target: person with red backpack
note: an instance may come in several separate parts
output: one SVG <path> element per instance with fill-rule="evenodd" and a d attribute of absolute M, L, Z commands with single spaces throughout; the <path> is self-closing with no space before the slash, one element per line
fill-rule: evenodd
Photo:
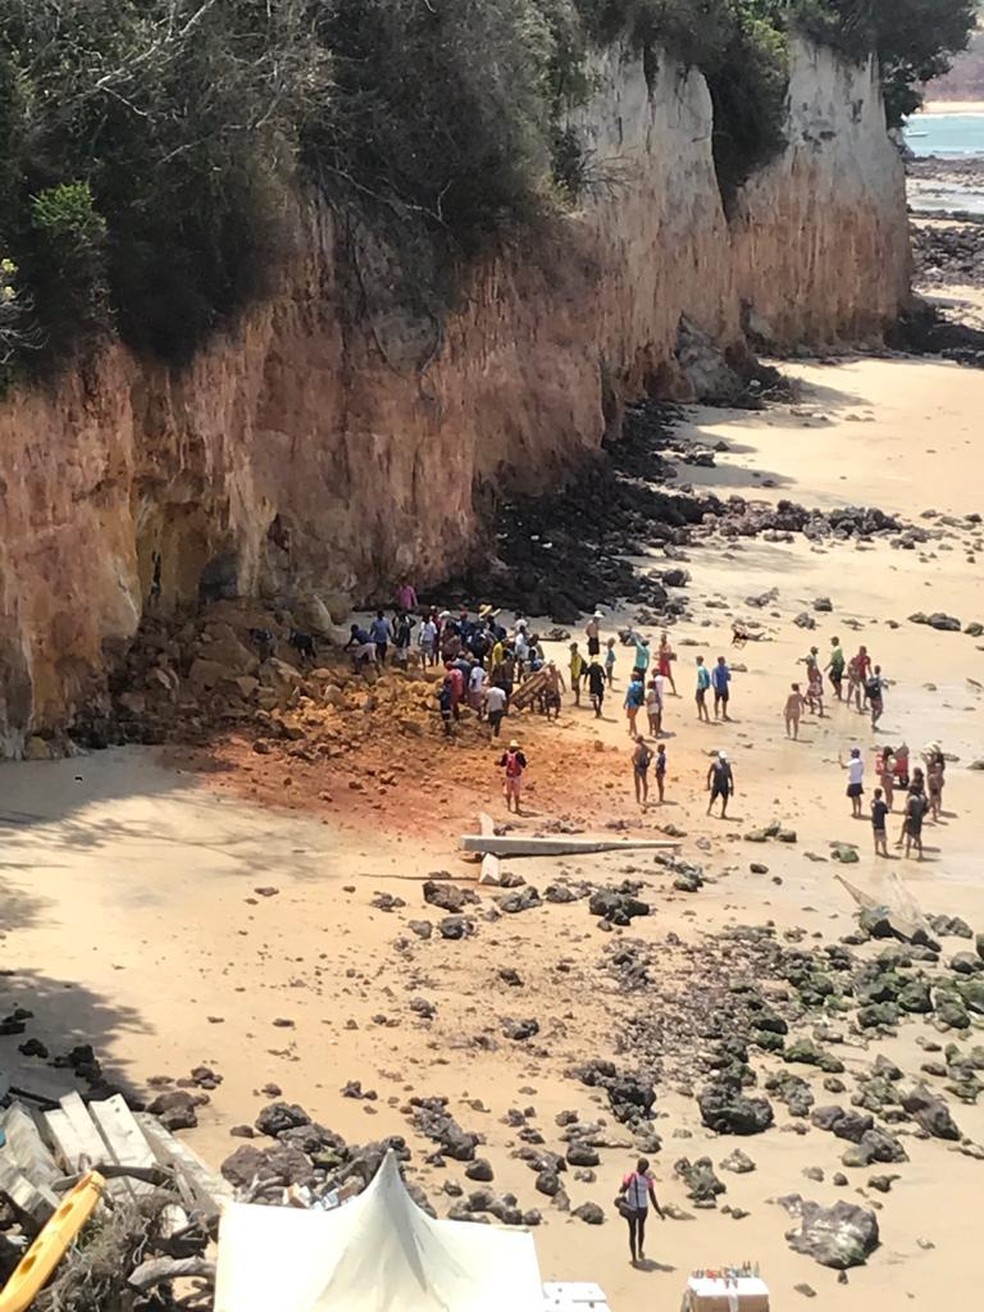
<path fill-rule="evenodd" d="M 520 815 L 520 802 L 522 786 L 522 777 L 527 765 L 527 761 L 516 740 L 512 740 L 507 750 L 501 757 L 499 765 L 504 768 L 504 792 L 507 806 L 507 810 L 512 810 L 514 801 L 516 814 Z"/>

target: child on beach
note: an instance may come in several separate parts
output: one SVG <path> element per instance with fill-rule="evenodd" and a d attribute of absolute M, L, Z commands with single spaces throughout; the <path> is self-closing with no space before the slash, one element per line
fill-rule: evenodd
<path fill-rule="evenodd" d="M 655 675 L 649 682 L 646 695 L 646 707 L 649 725 L 649 731 L 651 736 L 658 738 L 661 732 L 661 726 L 663 707 L 663 676 Z"/>
<path fill-rule="evenodd" d="M 889 808 L 883 797 L 883 792 L 881 788 L 875 788 L 871 807 L 871 814 L 873 830 L 874 852 L 876 856 L 880 855 L 888 857 L 887 844 L 887 817 Z"/>
<path fill-rule="evenodd" d="M 786 700 L 784 711 L 785 728 L 787 738 L 798 739 L 800 721 L 805 705 L 805 700 L 802 696 L 799 683 L 792 683 L 791 691 Z"/>
<path fill-rule="evenodd" d="M 660 805 L 664 800 L 664 791 L 667 762 L 666 747 L 660 742 L 656 753 L 654 774 L 659 797 Z"/>
<path fill-rule="evenodd" d="M 616 648 L 615 639 L 612 637 L 607 640 L 604 666 L 609 689 L 613 687 L 613 677 L 616 660 Z"/>

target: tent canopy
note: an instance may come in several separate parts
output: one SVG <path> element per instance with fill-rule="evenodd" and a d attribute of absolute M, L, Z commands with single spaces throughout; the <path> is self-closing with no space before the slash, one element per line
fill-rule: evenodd
<path fill-rule="evenodd" d="M 331 1212 L 231 1203 L 223 1211 L 219 1233 L 215 1312 L 399 1312 L 543 1312 L 543 1292 L 534 1242 L 529 1230 L 432 1219 L 415 1205 L 402 1183 L 395 1156 L 391 1150 L 370 1185 L 359 1196 Z"/>

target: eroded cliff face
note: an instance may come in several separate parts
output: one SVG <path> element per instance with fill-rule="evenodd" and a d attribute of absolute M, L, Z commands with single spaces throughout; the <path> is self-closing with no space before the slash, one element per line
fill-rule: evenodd
<path fill-rule="evenodd" d="M 664 60 L 647 81 L 641 64 L 610 56 L 600 62 L 597 95 L 577 117 L 591 144 L 597 183 L 594 198 L 531 258 L 516 257 L 483 270 L 432 355 L 403 340 L 399 319 L 352 326 L 337 277 L 331 216 L 309 215 L 300 257 L 280 293 L 250 315 L 235 336 L 217 343 L 180 374 L 151 366 L 114 347 L 86 373 L 65 377 L 55 391 L 17 394 L 0 406 L 0 727 L 0 751 L 16 755 L 25 733 L 59 725 L 135 629 L 151 589 L 154 553 L 160 554 L 161 607 L 193 602 L 203 584 L 214 593 L 367 597 L 388 587 L 400 572 L 424 582 L 451 572 L 475 544 L 482 487 L 536 491 L 559 482 L 617 419 L 619 400 L 653 386 L 679 395 L 686 391 L 674 355 L 681 314 L 727 346 L 741 345 L 746 326 L 779 345 L 876 338 L 907 294 L 909 258 L 901 161 L 887 136 L 874 72 L 839 66 L 829 54 L 802 47 L 794 53 L 787 152 L 744 190 L 728 223 L 722 210 L 711 154 L 711 101 L 703 79 Z"/>

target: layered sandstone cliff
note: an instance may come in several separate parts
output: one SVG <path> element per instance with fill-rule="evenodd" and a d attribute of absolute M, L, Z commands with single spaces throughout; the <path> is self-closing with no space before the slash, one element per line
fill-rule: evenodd
<path fill-rule="evenodd" d="M 89 371 L 64 378 L 55 391 L 18 393 L 0 405 L 0 720 L 3 752 L 16 754 L 26 732 L 64 722 L 84 689 L 134 632 L 150 589 L 154 555 L 160 553 L 163 607 L 194 601 L 204 583 L 216 591 L 286 595 L 312 591 L 368 597 L 403 572 L 431 581 L 453 568 L 474 541 L 482 485 L 531 491 L 553 484 L 600 440 L 621 398 L 652 386 L 680 389 L 674 351 L 683 313 L 726 346 L 739 344 L 746 326 L 779 345 L 876 338 L 907 294 L 909 257 L 901 162 L 886 134 L 875 72 L 838 65 L 830 54 L 802 46 L 795 50 L 785 154 L 744 189 L 728 222 L 722 209 L 711 154 L 711 102 L 704 79 L 665 60 L 646 81 L 642 64 L 609 56 L 599 64 L 597 94 L 577 118 L 591 145 L 598 183 L 593 200 L 539 251 L 485 269 L 430 354 L 406 340 L 406 323 L 387 315 L 354 325 L 337 280 L 332 219 L 323 213 L 307 218 L 303 253 L 280 293 L 250 315 L 235 337 L 218 342 L 178 374 L 112 349 Z"/>

